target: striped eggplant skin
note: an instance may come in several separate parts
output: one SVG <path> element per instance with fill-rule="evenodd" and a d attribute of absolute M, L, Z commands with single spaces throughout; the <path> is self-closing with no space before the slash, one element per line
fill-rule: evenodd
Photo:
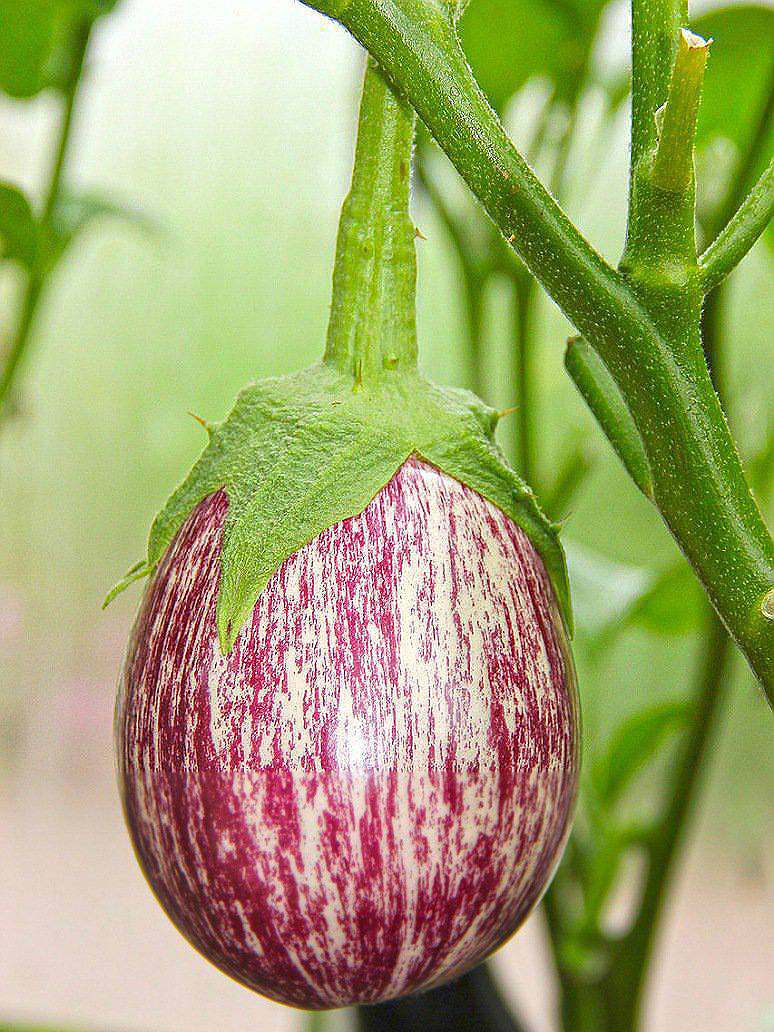
<path fill-rule="evenodd" d="M 284 562 L 268 583 L 228 657 L 219 651 L 215 619 L 221 534 L 228 503 L 223 491 L 209 497 L 188 518 L 148 587 L 131 638 L 119 691 L 116 715 L 118 773 L 126 818 L 141 867 L 167 914 L 193 945 L 229 976 L 274 1000 L 314 1010 L 390 999 L 452 979 L 483 959 L 517 929 L 545 889 L 563 848 L 574 809 L 579 767 L 578 708 L 573 668 L 547 576 L 531 543 L 514 522 L 472 490 L 412 458 L 360 515 L 334 525 Z"/>

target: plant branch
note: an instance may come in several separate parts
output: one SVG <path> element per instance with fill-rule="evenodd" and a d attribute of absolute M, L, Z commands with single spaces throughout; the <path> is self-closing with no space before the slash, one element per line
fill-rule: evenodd
<path fill-rule="evenodd" d="M 659 189 L 671 192 L 684 192 L 690 184 L 693 176 L 693 151 L 700 97 L 710 43 L 685 29 L 681 29 L 670 85 L 668 98 L 663 111 L 663 116 L 653 169 L 653 183 Z"/>
<path fill-rule="evenodd" d="M 77 30 L 74 42 L 74 58 L 71 77 L 65 92 L 63 112 L 39 220 L 39 237 L 42 243 L 34 266 L 29 270 L 20 305 L 16 328 L 0 376 L 0 420 L 3 414 L 29 345 L 34 319 L 50 273 L 47 259 L 46 248 L 61 191 L 71 139 L 79 90 L 83 77 L 83 69 L 93 23 L 85 18 Z"/>
<path fill-rule="evenodd" d="M 646 497 L 653 499 L 653 482 L 649 463 L 636 425 L 611 375 L 598 355 L 582 338 L 572 338 L 568 341 L 565 357 L 565 366 L 573 381 L 635 484 Z"/>
<path fill-rule="evenodd" d="M 617 946 L 608 978 L 614 982 L 614 990 L 610 994 L 615 1003 L 616 1020 L 628 1027 L 636 1027 L 659 923 L 674 868 L 698 792 L 701 777 L 709 756 L 709 747 L 727 685 L 731 655 L 729 637 L 715 615 L 709 612 L 699 642 L 699 666 L 690 719 L 664 798 L 661 813 L 647 839 L 646 852 L 648 863 L 638 911 L 629 933 Z M 714 385 L 721 398 L 725 396 L 725 385 L 720 365 L 721 313 L 725 290 L 716 291 L 703 313 L 702 334 L 708 364 Z"/>
<path fill-rule="evenodd" d="M 416 285 L 415 231 L 409 216 L 410 175 L 415 123 L 414 111 L 394 93 L 375 61 L 368 57 L 364 79 L 351 187 L 343 206 L 339 225 L 333 281 L 333 294 L 324 361 L 355 380 L 356 385 L 377 382 L 387 371 L 415 367 L 417 358 L 415 289 Z"/>
<path fill-rule="evenodd" d="M 583 333 L 617 347 L 623 336 L 645 340 L 655 333 L 648 316 L 622 278 L 586 241 L 515 149 L 472 75 L 450 20 L 429 0 L 352 0 L 344 6 L 332 0 L 316 0 L 311 6 L 339 19 L 376 58 L 395 86 L 405 94 L 501 231 L 549 293 Z"/>
<path fill-rule="evenodd" d="M 707 293 L 715 288 L 736 266 L 746 255 L 767 227 L 774 212 L 774 158 L 768 167 L 729 221 L 701 256 L 700 262 L 703 291 Z"/>

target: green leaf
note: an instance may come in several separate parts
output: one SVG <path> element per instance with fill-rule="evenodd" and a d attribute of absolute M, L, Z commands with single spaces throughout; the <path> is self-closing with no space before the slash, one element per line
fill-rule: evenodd
<path fill-rule="evenodd" d="M 597 801 L 603 810 L 609 810 L 619 800 L 635 778 L 655 756 L 663 743 L 673 734 L 685 726 L 691 709 L 685 700 L 660 703 L 636 713 L 623 722 L 614 733 L 604 754 L 594 763 L 591 774 L 591 784 Z"/>
<path fill-rule="evenodd" d="M 607 0 L 475 0 L 467 9 L 460 22 L 462 42 L 476 77 L 495 108 L 502 112 L 509 99 L 528 81 L 535 77 L 545 77 L 552 81 L 558 100 L 571 98 L 577 89 L 579 77 L 586 65 L 596 35 L 599 15 Z"/>
<path fill-rule="evenodd" d="M 39 237 L 38 224 L 27 197 L 16 187 L 7 183 L 0 183 L 0 256 L 5 260 L 19 261 L 28 268 L 33 267 L 37 260 Z"/>
<path fill-rule="evenodd" d="M 261 592 L 284 559 L 318 535 L 321 530 L 363 510 L 412 453 L 378 432 L 376 427 L 365 425 L 330 438 L 323 427 L 311 425 L 288 441 L 281 460 L 258 484 L 248 503 L 224 536 L 222 559 L 223 573 L 218 600 L 218 626 L 220 630 L 222 651 L 227 654 Z M 353 465 L 358 468 L 358 477 L 346 476 Z"/>
<path fill-rule="evenodd" d="M 62 35 L 66 34 L 66 20 L 60 5 L 39 0 L 3 0 L 0 4 L 0 88 L 14 97 L 29 97 L 57 81 L 56 57 L 61 41 Z"/>
<path fill-rule="evenodd" d="M 561 612 L 569 630 L 572 622 L 564 556 L 556 529 L 541 512 L 531 491 L 508 466 L 492 437 L 498 416 L 468 392 L 438 388 L 415 373 L 398 373 L 372 387 L 358 387 L 325 362 L 298 374 L 260 381 L 241 392 L 229 417 L 221 424 L 207 427 L 210 440 L 199 460 L 156 518 L 150 532 L 147 561 L 136 565 L 105 601 L 155 568 L 186 517 L 199 502 L 218 489 L 225 488 L 230 503 L 224 529 L 217 620 L 221 649 L 227 653 L 270 577 L 285 559 L 334 523 L 360 513 L 413 453 L 472 488 L 510 515 L 526 532 L 542 557 L 553 583 Z"/>
<path fill-rule="evenodd" d="M 65 89 L 74 71 L 75 52 L 74 47 L 76 33 L 85 20 L 92 21 L 113 9 L 117 0 L 0 0 L 0 89 L 14 97 L 28 98 L 47 88 Z"/>

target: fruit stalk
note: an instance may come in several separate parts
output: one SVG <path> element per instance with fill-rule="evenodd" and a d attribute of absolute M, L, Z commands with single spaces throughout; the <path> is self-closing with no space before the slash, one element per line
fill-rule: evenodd
<path fill-rule="evenodd" d="M 416 273 L 415 232 L 409 216 L 409 192 L 415 120 L 413 109 L 394 94 L 373 60 L 369 57 L 363 86 L 352 184 L 341 213 L 334 270 L 332 305 L 324 360 L 360 385 L 375 385 L 386 371 L 406 371 L 416 368 L 417 351 L 415 310 Z"/>

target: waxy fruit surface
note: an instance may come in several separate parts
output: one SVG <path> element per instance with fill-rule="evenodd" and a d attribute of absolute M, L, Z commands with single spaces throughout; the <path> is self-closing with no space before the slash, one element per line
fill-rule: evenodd
<path fill-rule="evenodd" d="M 201 502 L 178 534 L 147 590 L 131 639 L 119 692 L 116 720 L 119 776 L 126 816 L 142 870 L 171 919 L 196 948 L 231 977 L 276 1000 L 313 1009 L 393 998 L 452 978 L 481 960 L 514 932 L 539 898 L 559 858 L 571 821 L 578 776 L 578 722 L 574 675 L 548 580 L 534 548 L 514 522 L 476 493 L 427 465 L 410 459 L 360 515 L 334 525 L 284 562 L 269 582 L 227 657 L 219 651 L 215 617 L 221 534 L 229 502 L 222 491 Z"/>

